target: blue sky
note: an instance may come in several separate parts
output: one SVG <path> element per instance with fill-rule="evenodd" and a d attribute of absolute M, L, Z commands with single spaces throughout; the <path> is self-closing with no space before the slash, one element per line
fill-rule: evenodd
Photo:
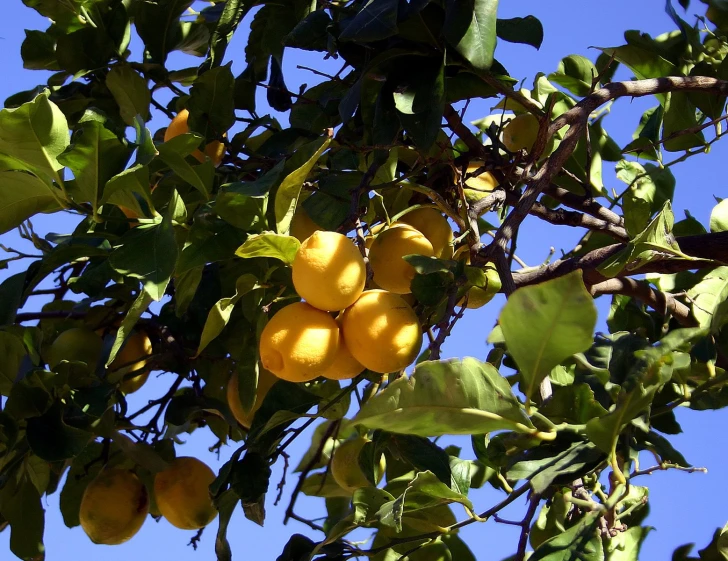
<path fill-rule="evenodd" d="M 700 547 L 707 544 L 715 528 L 728 521 L 728 452 L 723 429 L 728 423 L 728 411 L 698 413 L 680 409 L 677 414 L 685 432 L 670 439 L 692 464 L 709 468 L 707 475 L 660 471 L 639 483 L 650 486 L 651 513 L 647 523 L 657 528 L 645 542 L 642 559 L 668 559 L 675 547 L 693 540 Z M 545 24 L 545 42 L 539 51 L 527 46 L 500 43 L 495 55 L 515 78 L 523 79 L 528 88 L 537 72 L 553 72 L 562 56 L 579 53 L 594 59 L 599 52 L 588 47 L 622 45 L 624 30 L 637 29 L 655 35 L 675 27 L 664 13 L 662 0 L 613 0 L 608 3 L 580 0 L 503 0 L 498 17 L 535 15 Z M 66 529 L 58 511 L 58 494 L 47 498 L 46 533 L 47 561 L 68 561 L 81 558 L 126 561 L 130 559 L 173 558 L 179 561 L 213 559 L 216 521 L 207 529 L 197 552 L 186 545 L 193 533 L 178 530 L 163 520 L 156 524 L 151 518 L 129 543 L 111 547 L 93 545 L 80 528 Z M 699 156 L 673 169 L 678 180 L 674 208 L 677 219 L 682 218 L 685 206 L 705 225 L 714 202 L 713 195 L 728 197 L 723 163 L 728 156 L 726 144 L 717 143 L 709 156 Z M 0 47 L 3 53 L 3 79 L 0 83 L 0 99 L 43 82 L 43 73 L 23 70 L 19 52 L 25 29 L 45 29 L 48 23 L 18 0 L 6 0 L 0 26 Z M 236 560 L 275 561 L 290 534 L 298 532 L 317 538 L 308 528 L 293 521 L 286 527 L 281 526 L 285 504 L 274 507 L 270 496 L 264 529 L 246 520 L 238 510 L 228 532 Z M 474 356 L 484 359 L 488 351 L 484 341 L 496 319 L 502 300 L 497 300 L 483 309 L 466 313 L 443 349 L 445 356 Z M 518 255 L 530 265 L 540 263 L 547 257 L 550 247 L 569 249 L 578 234 L 528 219 L 519 238 Z M 514 553 L 518 529 L 490 522 L 468 526 L 462 533 L 480 561 L 497 560 Z M 654 103 L 650 99 L 632 100 L 617 101 L 605 126 L 621 146 L 628 142 L 641 113 Z M 284 70 L 289 88 L 295 92 L 301 83 L 315 84 L 318 80 L 313 74 L 295 68 L 297 64 L 338 69 L 337 63 L 323 63 L 312 53 L 286 52 Z M 209 433 L 201 431 L 186 438 L 186 445 L 178 448 L 178 455 L 195 455 L 216 469 L 228 458 L 234 448 L 223 449 L 220 458 L 206 450 L 216 441 Z M 34 220 L 38 234 L 67 231 L 76 219 L 61 214 Z M 137 406 L 164 392 L 171 375 L 162 376 L 131 397 Z M 227 52 L 236 74 L 244 68 L 244 29 L 240 32 Z M 324 513 L 322 501 L 300 497 L 296 511 L 313 517 Z M 472 492 L 473 501 L 482 511 L 497 500 L 497 494 L 487 489 Z M 492 99 L 472 102 L 468 115 L 474 119 L 490 114 Z M 614 177 L 612 164 L 605 164 L 605 183 L 608 187 L 623 188 Z M 11 232 L 0 237 L 3 244 L 20 247 L 17 236 Z M 694 0 L 686 20 L 693 22 L 692 13 L 703 11 L 704 5 Z M 0 533 L 0 551 L 8 552 L 9 532 Z M 199 63 L 177 55 L 171 63 L 186 66 Z M 598 303 L 603 321 L 608 300 L 602 297 Z M 279 481 L 281 465 L 274 467 L 272 487 Z M 0 279 L 20 269 L 18 265 L 0 273 Z M 293 458 L 301 454 L 303 446 L 292 446 Z M 509 512 L 516 518 L 523 504 L 518 504 Z M 151 128 L 161 128 L 165 123 L 157 117 Z M 471 455 L 468 443 L 461 440 L 466 457 Z M 293 478 L 289 476 L 287 492 L 291 492 Z"/>

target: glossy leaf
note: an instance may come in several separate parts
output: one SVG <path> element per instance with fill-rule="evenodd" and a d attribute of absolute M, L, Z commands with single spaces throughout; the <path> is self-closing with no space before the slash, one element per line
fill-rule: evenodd
<path fill-rule="evenodd" d="M 149 107 L 151 100 L 151 95 L 146 80 L 142 77 L 128 65 L 118 65 L 113 67 L 106 77 L 106 84 L 118 105 L 122 119 L 128 126 L 133 126 L 135 117 L 139 116 L 146 122 L 149 118 Z"/>
<path fill-rule="evenodd" d="M 291 265 L 300 246 L 300 242 L 295 237 L 272 233 L 264 233 L 251 236 L 239 247 L 235 253 L 238 257 L 245 258 L 266 257 L 280 260 L 287 264 Z"/>
<path fill-rule="evenodd" d="M 496 16 L 498 5 L 498 0 L 449 0 L 446 4 L 445 35 L 450 45 L 477 70 L 487 70 L 492 66 L 496 40 Z"/>
<path fill-rule="evenodd" d="M 534 16 L 530 15 L 525 17 L 518 17 L 506 19 L 497 19 L 496 31 L 498 38 L 508 42 L 528 44 L 539 50 L 543 41 L 544 35 L 543 24 Z"/>

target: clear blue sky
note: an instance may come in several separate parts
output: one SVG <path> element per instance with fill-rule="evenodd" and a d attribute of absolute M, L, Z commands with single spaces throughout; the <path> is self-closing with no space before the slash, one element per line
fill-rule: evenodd
<path fill-rule="evenodd" d="M 651 513 L 647 523 L 656 527 L 643 548 L 641 559 L 668 559 L 676 546 L 693 541 L 700 547 L 707 544 L 715 528 L 728 521 L 728 451 L 724 434 L 728 419 L 728 411 L 698 413 L 681 409 L 677 414 L 685 432 L 670 439 L 692 464 L 709 467 L 708 474 L 658 473 L 640 482 L 650 486 Z M 503 0 L 498 17 L 536 15 L 545 25 L 545 41 L 540 50 L 501 42 L 495 56 L 529 88 L 536 72 L 553 72 L 561 58 L 570 54 L 582 54 L 594 59 L 598 53 L 589 46 L 619 46 L 624 30 L 637 29 L 655 35 L 675 27 L 662 10 L 663 0 L 613 0 L 608 3 L 580 0 Z M 163 520 L 156 523 L 150 518 L 139 533 L 128 543 L 111 547 L 93 545 L 80 528 L 66 529 L 58 510 L 58 493 L 46 499 L 46 533 L 47 561 L 69 561 L 79 559 L 101 559 L 111 561 L 160 558 L 180 561 L 214 559 L 215 521 L 207 530 L 196 553 L 186 544 L 193 533 L 178 530 Z M 728 151 L 725 142 L 714 146 L 712 155 L 696 157 L 674 170 L 678 183 L 674 207 L 677 219 L 682 218 L 685 206 L 705 225 L 714 202 L 713 195 L 728 197 L 724 169 Z M 0 83 L 0 99 L 43 82 L 44 73 L 23 70 L 19 52 L 25 29 L 46 29 L 47 23 L 19 0 L 6 0 L 0 26 L 3 79 Z M 263 529 L 246 520 L 238 510 L 228 532 L 236 560 L 275 561 L 290 534 L 297 532 L 320 538 L 304 526 L 292 521 L 288 527 L 281 526 L 285 504 L 274 507 L 269 496 L 266 525 Z M 494 323 L 502 301 L 495 301 L 484 309 L 467 313 L 444 348 L 444 356 L 486 356 L 487 350 L 484 341 Z M 517 529 L 491 522 L 469 526 L 461 533 L 481 561 L 499 560 L 515 552 Z M 519 237 L 518 255 L 529 264 L 538 264 L 547 257 L 551 244 L 558 250 L 570 248 L 576 238 L 573 232 L 528 220 Z M 627 143 L 642 111 L 654 103 L 650 100 L 620 100 L 605 125 L 621 146 Z M 235 448 L 223 449 L 220 459 L 206 449 L 215 442 L 209 432 L 201 431 L 187 438 L 187 445 L 178 448 L 178 455 L 196 455 L 217 470 Z M 320 61 L 311 53 L 288 52 L 284 68 L 289 89 L 296 91 L 300 83 L 316 84 L 315 75 L 294 69 L 297 63 L 321 68 Z M 58 214 L 34 221 L 38 234 L 66 231 L 75 220 Z M 171 378 L 163 376 L 132 397 L 131 407 L 144 404 L 148 398 L 162 394 Z M 228 51 L 236 75 L 244 68 L 243 29 Z M 300 497 L 297 511 L 314 517 L 323 514 L 323 501 Z M 472 500 L 481 511 L 498 500 L 495 492 L 488 490 L 472 491 Z M 492 99 L 472 103 L 468 115 L 473 119 L 489 114 Z M 0 557 L 8 558 L 9 532 L 0 533 Z M 605 168 L 605 185 L 620 189 L 609 163 Z M 0 239 L 3 244 L 20 247 L 16 234 L 8 233 Z M 693 0 L 689 14 L 704 10 L 703 4 Z M 608 302 L 604 297 L 598 302 L 602 321 Z M 172 62 L 185 66 L 199 63 L 177 57 Z M 0 280 L 19 270 L 18 266 L 0 272 Z M 277 465 L 271 481 L 274 487 L 281 474 Z M 458 441 L 469 458 L 471 454 L 467 441 Z M 511 512 L 515 518 L 524 506 L 520 503 Z M 292 448 L 294 458 L 301 454 L 302 446 Z M 159 118 L 153 124 L 158 128 L 165 125 Z"/>

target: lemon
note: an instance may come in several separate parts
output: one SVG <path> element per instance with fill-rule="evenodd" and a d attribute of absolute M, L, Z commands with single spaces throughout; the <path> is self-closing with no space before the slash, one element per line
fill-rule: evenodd
<path fill-rule="evenodd" d="M 296 302 L 283 308 L 272 317 L 261 333 L 259 346 L 260 356 L 262 366 L 279 378 L 293 382 L 304 382 L 316 378 L 334 362 L 339 344 L 339 329 L 335 320 L 327 313 L 303 302 Z"/>
<path fill-rule="evenodd" d="M 252 408 L 247 413 L 243 408 L 239 395 L 239 377 L 235 372 L 231 377 L 227 386 L 227 400 L 231 411 L 238 423 L 249 430 L 255 414 L 260 407 L 265 397 L 278 378 L 264 369 L 260 369 L 255 401 Z"/>
<path fill-rule="evenodd" d="M 447 259 L 452 256 L 452 251 L 453 233 L 447 220 L 438 209 L 431 207 L 425 207 L 416 209 L 407 213 L 400 218 L 399 222 L 407 224 L 413 227 L 422 233 L 427 239 L 431 243 L 435 257 Z"/>
<path fill-rule="evenodd" d="M 151 341 L 147 335 L 141 332 L 133 332 L 125 342 L 112 363 L 109 368 L 118 375 L 125 377 L 121 382 L 119 388 L 124 394 L 129 394 L 133 393 L 143 386 L 149 376 L 149 370 L 145 367 L 148 361 L 148 357 L 152 355 L 152 345 Z M 126 376 L 135 372 L 136 375 L 126 378 Z"/>
<path fill-rule="evenodd" d="M 86 364 L 90 371 L 94 371 L 102 353 L 103 343 L 102 337 L 90 329 L 85 327 L 76 327 L 67 330 L 58 335 L 49 348 L 47 352 L 47 361 L 50 369 L 54 369 L 62 360 L 82 362 Z"/>
<path fill-rule="evenodd" d="M 494 264 L 487 264 L 484 270 L 486 277 L 486 287 L 473 286 L 468 290 L 466 308 L 471 309 L 476 309 L 481 307 L 491 301 L 496 294 L 500 291 L 502 284 Z M 463 305 L 465 298 L 460 301 L 459 305 Z"/>
<path fill-rule="evenodd" d="M 332 311 L 342 310 L 354 303 L 363 291 L 366 280 L 366 267 L 362 256 L 355 244 L 344 235 L 328 231 L 316 231 L 301 244 L 292 265 L 292 277 L 294 286 L 299 295 L 310 305 L 321 310 Z"/>
<path fill-rule="evenodd" d="M 170 463 L 169 467 L 156 474 L 154 481 L 154 490 L 156 502 L 160 512 L 171 524 L 178 528 L 190 530 L 202 528 L 211 522 L 218 514 L 210 496 L 209 487 L 216 477 L 213 471 L 205 464 L 196 458 L 192 457 L 178 457 Z"/>
<path fill-rule="evenodd" d="M 336 380 L 343 380 L 352 379 L 364 370 L 364 366 L 355 359 L 347 347 L 345 339 L 340 329 L 339 344 L 338 349 L 333 363 L 324 371 L 320 374 L 325 378 Z"/>
<path fill-rule="evenodd" d="M 399 294 L 411 293 L 410 284 L 415 275 L 415 269 L 403 259 L 404 256 L 415 254 L 430 257 L 434 256 L 434 250 L 432 245 L 425 235 L 415 228 L 407 224 L 395 224 L 378 234 L 371 246 L 369 253 L 370 264 L 374 274 L 373 279 L 376 284 L 386 290 Z"/>
<path fill-rule="evenodd" d="M 294 214 L 291 222 L 289 231 L 290 235 L 296 238 L 301 242 L 303 242 L 315 232 L 321 230 L 321 227 L 313 221 L 307 211 L 300 205 Z"/>
<path fill-rule="evenodd" d="M 505 125 L 502 132 L 502 142 L 510 152 L 516 152 L 523 149 L 530 151 L 535 143 L 539 129 L 539 123 L 537 118 L 528 112 L 517 116 Z"/>
<path fill-rule="evenodd" d="M 116 545 L 127 541 L 137 533 L 143 524 L 149 511 L 149 500 L 147 490 L 135 474 L 127 470 L 115 469 L 105 469 L 85 488 L 80 505 L 79 518 L 82 528 L 92 541 L 97 544 Z"/>
<path fill-rule="evenodd" d="M 422 332 L 417 316 L 412 309 L 400 296 L 384 290 L 370 290 L 363 293 L 359 300 L 342 315 L 342 332 L 348 348 L 353 356 L 365 367 L 375 372 L 386 373 L 401 370 L 415 360 L 421 346 Z"/>
<path fill-rule="evenodd" d="M 357 489 L 371 486 L 371 482 L 366 477 L 359 465 L 359 456 L 363 447 L 369 440 L 360 436 L 346 441 L 335 447 L 331 461 L 331 474 L 338 485 L 347 491 L 353 492 Z M 377 482 L 381 481 L 386 467 L 384 456 L 380 456 Z"/>
<path fill-rule="evenodd" d="M 470 189 L 487 193 L 492 192 L 500 184 L 491 172 L 487 171 L 477 176 L 470 177 L 465 180 L 465 186 Z M 475 162 L 470 164 L 467 169 L 467 174 L 472 174 L 482 167 L 482 163 Z"/>
<path fill-rule="evenodd" d="M 221 141 L 213 140 L 205 146 L 204 152 L 198 149 L 190 154 L 196 159 L 202 163 L 209 157 L 212 161 L 215 167 L 219 166 L 225 154 L 225 146 Z M 182 109 L 172 120 L 165 131 L 164 138 L 164 143 L 177 136 L 190 132 L 188 124 L 189 112 L 187 109 Z"/>

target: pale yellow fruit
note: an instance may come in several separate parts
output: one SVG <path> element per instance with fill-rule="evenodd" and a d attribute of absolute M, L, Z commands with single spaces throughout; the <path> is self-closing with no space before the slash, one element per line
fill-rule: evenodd
<path fill-rule="evenodd" d="M 502 132 L 502 142 L 510 152 L 516 152 L 523 149 L 530 151 L 534 144 L 538 135 L 539 127 L 538 119 L 530 113 L 526 113 L 517 116 L 505 125 Z"/>
<path fill-rule="evenodd" d="M 401 222 L 410 225 L 421 232 L 428 240 L 432 245 L 434 256 L 445 259 L 449 259 L 452 255 L 453 232 L 446 218 L 438 209 L 431 207 L 425 207 L 416 209 L 407 213 L 398 220 Z"/>
<path fill-rule="evenodd" d="M 353 492 L 360 488 L 372 486 L 359 466 L 359 456 L 362 448 L 369 441 L 362 437 L 357 437 L 339 444 L 334 450 L 331 462 L 331 474 L 338 485 L 347 491 Z M 384 456 L 380 456 L 377 482 L 381 481 L 386 467 Z"/>
<path fill-rule="evenodd" d="M 221 141 L 213 140 L 204 147 L 204 152 L 198 149 L 190 154 L 196 159 L 202 163 L 208 156 L 216 167 L 220 165 L 225 153 L 225 146 Z M 177 136 L 190 132 L 188 123 L 189 113 L 188 109 L 182 109 L 172 120 L 165 131 L 164 138 L 164 143 Z"/>
<path fill-rule="evenodd" d="M 160 513 L 174 526 L 181 529 L 192 530 L 204 527 L 210 523 L 217 515 L 217 511 L 214 505 L 209 491 L 209 487 L 216 477 L 213 471 L 205 464 L 196 458 L 190 457 L 178 457 L 170 463 L 166 469 L 156 474 L 154 481 L 154 490 L 156 502 Z"/>
<path fill-rule="evenodd" d="M 488 264 L 484 271 L 486 275 L 487 283 L 487 287 L 483 288 L 476 286 L 471 287 L 468 291 L 467 296 L 467 303 L 464 298 L 460 301 L 459 305 L 465 304 L 467 309 L 476 309 L 481 307 L 491 301 L 496 294 L 500 291 L 502 284 L 499 276 L 494 266 Z"/>
<path fill-rule="evenodd" d="M 134 332 L 129 337 L 120 350 L 109 368 L 116 374 L 122 376 L 126 376 L 133 373 L 137 373 L 134 376 L 123 379 L 118 388 L 125 394 L 129 394 L 133 393 L 143 386 L 149 376 L 149 370 L 146 366 L 153 351 L 151 341 L 147 335 L 141 332 Z"/>
<path fill-rule="evenodd" d="M 487 193 L 492 192 L 499 184 L 492 172 L 486 171 L 477 176 L 470 177 L 465 180 L 465 186 L 471 189 Z M 472 163 L 468 166 L 467 173 L 472 174 L 482 167 L 482 163 Z"/>
<path fill-rule="evenodd" d="M 79 518 L 82 528 L 92 541 L 97 544 L 114 545 L 124 543 L 136 534 L 144 523 L 149 511 L 149 497 L 146 489 L 136 475 L 129 471 L 118 469 L 105 469 L 85 489 L 80 505 Z"/>
<path fill-rule="evenodd" d="M 315 232 L 321 230 L 321 227 L 312 220 L 310 216 L 303 207 L 299 207 L 294 214 L 291 222 L 289 231 L 290 235 L 296 238 L 301 242 L 303 242 Z"/>
<path fill-rule="evenodd" d="M 343 334 L 340 329 L 339 344 L 338 349 L 334 361 L 321 375 L 325 378 L 335 380 L 345 380 L 354 378 L 364 370 L 364 366 L 352 355 L 347 346 Z"/>
<path fill-rule="evenodd" d="M 342 331 L 350 353 L 365 367 L 377 373 L 387 373 L 401 370 L 414 361 L 420 349 L 422 340 L 422 331 L 417 316 L 409 305 L 400 296 L 384 290 L 371 290 L 363 293 L 357 302 L 344 312 L 342 319 Z"/>
<path fill-rule="evenodd" d="M 292 265 L 292 277 L 294 286 L 299 295 L 310 305 L 321 310 L 332 311 L 342 310 L 354 303 L 363 291 L 366 280 L 366 268 L 362 255 L 354 243 L 342 234 L 328 231 L 317 231 L 305 240 L 298 251 Z"/>
<path fill-rule="evenodd" d="M 260 407 L 267 394 L 278 379 L 277 377 L 264 369 L 260 369 L 259 374 L 255 401 L 250 411 L 245 411 L 240 400 L 239 393 L 239 378 L 237 374 L 233 374 L 230 379 L 227 386 L 227 398 L 228 404 L 233 415 L 240 425 L 249 430 L 255 414 Z"/>
<path fill-rule="evenodd" d="M 53 369 L 63 360 L 71 362 L 72 361 L 82 362 L 87 365 L 90 371 L 94 371 L 101 356 L 103 347 L 103 341 L 100 335 L 88 328 L 84 327 L 75 327 L 67 330 L 58 335 L 49 348 L 47 352 L 47 361 L 50 368 Z"/>
<path fill-rule="evenodd" d="M 395 224 L 378 234 L 369 251 L 369 260 L 374 274 L 373 279 L 376 284 L 388 291 L 399 294 L 411 293 L 410 284 L 415 275 L 415 269 L 403 259 L 404 256 L 416 254 L 431 257 L 435 255 L 432 244 L 422 232 L 407 224 Z"/>
<path fill-rule="evenodd" d="M 339 328 L 334 319 L 327 313 L 303 302 L 296 302 L 283 308 L 272 317 L 261 333 L 259 349 L 262 366 L 279 378 L 293 382 L 305 382 L 316 378 L 334 362 L 339 344 Z"/>

